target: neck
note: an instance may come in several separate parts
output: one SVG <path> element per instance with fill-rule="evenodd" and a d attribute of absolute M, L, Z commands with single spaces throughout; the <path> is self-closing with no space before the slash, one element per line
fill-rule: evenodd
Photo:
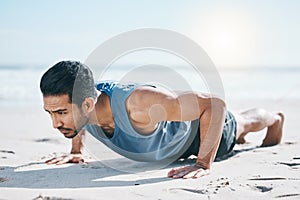
<path fill-rule="evenodd" d="M 89 122 L 91 124 L 98 125 L 100 126 L 104 124 L 111 123 L 112 120 L 113 122 L 113 118 L 110 104 L 110 100 L 108 96 L 106 94 L 102 93 L 98 96 L 95 106 L 94 110 L 91 114 Z"/>

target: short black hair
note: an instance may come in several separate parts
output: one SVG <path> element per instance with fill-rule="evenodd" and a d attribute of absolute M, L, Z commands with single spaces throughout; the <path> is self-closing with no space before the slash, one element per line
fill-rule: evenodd
<path fill-rule="evenodd" d="M 95 87 L 93 75 L 91 70 L 85 65 L 77 61 L 61 61 L 56 64 L 46 71 L 42 77 L 40 83 L 40 88 L 42 93 L 44 97 L 49 96 L 57 96 L 67 94 L 69 97 L 69 102 L 74 103 L 80 106 L 86 98 L 91 97 L 95 99 L 97 95 Z"/>

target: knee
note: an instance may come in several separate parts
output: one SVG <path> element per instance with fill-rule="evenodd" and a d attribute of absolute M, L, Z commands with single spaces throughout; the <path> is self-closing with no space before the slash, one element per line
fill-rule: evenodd
<path fill-rule="evenodd" d="M 264 115 L 268 112 L 264 109 L 260 108 L 256 108 L 255 110 L 258 115 Z"/>
<path fill-rule="evenodd" d="M 253 120 L 257 123 L 259 120 L 259 122 L 264 121 L 265 121 L 265 120 L 268 116 L 268 112 L 264 109 L 260 108 L 256 108 L 255 111 L 255 115 L 253 115 L 254 120 L 253 118 Z"/>

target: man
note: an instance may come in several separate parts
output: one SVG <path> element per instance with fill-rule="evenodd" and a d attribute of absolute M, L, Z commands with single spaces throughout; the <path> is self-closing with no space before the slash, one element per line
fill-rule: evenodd
<path fill-rule="evenodd" d="M 50 68 L 42 77 L 40 87 L 43 94 L 44 109 L 50 114 L 54 128 L 58 129 L 66 138 L 72 138 L 72 147 L 71 154 L 49 160 L 48 164 L 61 164 L 69 162 L 76 163 L 82 161 L 81 150 L 82 146 L 80 134 L 84 134 L 84 129 L 111 148 L 123 155 L 137 160 L 158 162 L 171 158 L 185 158 L 193 154 L 197 156 L 196 164 L 192 166 L 187 166 L 170 170 L 168 176 L 174 178 L 196 178 L 209 174 L 212 163 L 216 157 L 228 154 L 233 148 L 236 143 L 245 143 L 245 137 L 247 133 L 261 130 L 267 127 L 267 133 L 261 146 L 272 146 L 281 142 L 284 117 L 282 113 L 271 113 L 261 109 L 253 109 L 234 115 L 226 110 L 225 102 L 220 99 L 203 93 L 189 91 L 178 93 L 173 93 L 167 90 L 153 85 L 141 84 L 120 84 L 112 82 L 103 82 L 95 86 L 92 73 L 89 68 L 80 62 L 68 61 L 62 61 Z M 137 157 L 131 155 L 142 155 Z M 196 129 L 193 124 L 197 124 Z"/>

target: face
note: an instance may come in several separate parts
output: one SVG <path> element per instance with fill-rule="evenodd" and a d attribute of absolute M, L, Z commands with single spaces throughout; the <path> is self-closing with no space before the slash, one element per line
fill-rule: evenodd
<path fill-rule="evenodd" d="M 74 134 L 76 129 L 79 129 L 87 123 L 87 118 L 83 113 L 81 109 L 75 104 L 69 102 L 69 96 L 66 94 L 62 95 L 56 96 L 49 96 L 43 97 L 44 107 L 45 111 L 49 113 L 51 117 L 53 126 L 53 128 L 57 129 L 67 138 L 71 138 Z"/>

